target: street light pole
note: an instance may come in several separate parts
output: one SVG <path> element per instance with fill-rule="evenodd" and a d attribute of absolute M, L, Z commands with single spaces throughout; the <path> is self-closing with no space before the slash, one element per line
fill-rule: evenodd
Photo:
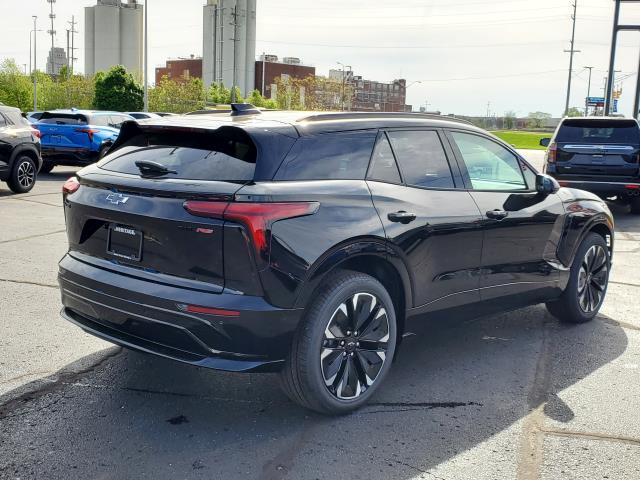
<path fill-rule="evenodd" d="M 585 116 L 589 115 L 588 114 L 588 99 L 590 96 L 590 92 L 591 78 L 593 66 L 585 66 L 584 68 L 589 70 L 588 82 L 587 97 L 585 100 Z"/>
<path fill-rule="evenodd" d="M 34 24 L 34 29 L 33 27 L 34 35 L 34 39 L 33 44 L 34 48 L 33 65 L 33 105 L 34 111 L 37 111 L 37 25 L 36 27 L 37 20 L 37 16 L 32 16 Z"/>
<path fill-rule="evenodd" d="M 149 107 L 148 96 L 148 6 L 149 0 L 145 0 L 144 9 L 144 70 L 143 74 L 144 82 L 144 111 L 148 112 Z"/>

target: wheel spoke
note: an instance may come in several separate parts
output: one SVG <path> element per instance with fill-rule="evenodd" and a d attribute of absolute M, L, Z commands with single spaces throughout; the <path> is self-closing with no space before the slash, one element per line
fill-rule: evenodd
<path fill-rule="evenodd" d="M 388 319 L 386 309 L 381 306 L 372 312 L 364 327 L 360 333 L 361 340 L 370 341 L 387 341 L 389 333 L 388 328 Z"/>
<path fill-rule="evenodd" d="M 595 277 L 593 277 L 591 283 L 592 288 L 599 292 L 603 292 L 604 290 L 604 286 L 598 283 L 599 282 L 595 280 Z"/>
<path fill-rule="evenodd" d="M 338 393 L 337 392 L 344 380 L 345 373 L 347 365 L 346 357 L 341 354 L 339 357 L 339 367 L 337 372 L 333 377 L 333 382 L 331 383 L 330 388 L 334 393 Z M 327 383 L 329 379 L 325 379 L 325 383 Z"/>

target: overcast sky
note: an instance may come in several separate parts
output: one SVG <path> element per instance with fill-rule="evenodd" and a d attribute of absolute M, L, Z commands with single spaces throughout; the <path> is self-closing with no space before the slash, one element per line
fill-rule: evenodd
<path fill-rule="evenodd" d="M 353 66 L 355 74 L 370 79 L 385 81 L 401 78 L 414 83 L 408 91 L 408 103 L 447 113 L 483 115 L 489 110 L 499 115 L 510 109 L 522 116 L 537 109 L 560 116 L 564 108 L 567 78 L 569 40 L 571 35 L 571 0 L 409 0 L 403 1 L 355 0 L 258 0 L 257 23 L 257 51 L 301 58 L 304 62 L 315 66 L 318 74 L 325 74 L 339 62 Z M 583 66 L 593 66 L 591 95 L 600 97 L 608 63 L 614 0 L 578 0 L 576 39 L 575 72 L 572 85 L 571 106 L 582 106 L 586 95 L 588 74 Z M 149 0 L 150 74 L 168 58 L 202 54 L 202 0 Z M 32 27 L 32 15 L 39 15 L 39 28 L 48 29 L 48 5 L 46 0 L 0 0 L 0 59 L 12 57 L 21 65 L 29 63 L 29 31 Z M 639 33 L 621 33 L 616 75 L 623 80 L 621 112 L 631 114 L 638 62 Z M 67 22 L 73 14 L 79 22 L 79 34 L 76 38 L 79 71 L 84 67 L 83 37 L 84 7 L 95 4 L 95 0 L 58 0 L 55 5 L 57 37 L 55 45 L 65 47 Z M 45 66 L 50 40 L 44 31 L 39 34 L 38 63 Z M 640 21 L 640 4 L 623 5 L 622 21 Z"/>

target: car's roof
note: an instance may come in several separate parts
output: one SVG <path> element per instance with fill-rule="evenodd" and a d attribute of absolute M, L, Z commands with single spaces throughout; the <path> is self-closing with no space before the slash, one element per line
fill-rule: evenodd
<path fill-rule="evenodd" d="M 126 113 L 114 111 L 91 110 L 71 109 L 57 109 L 53 110 L 47 111 L 47 113 L 52 113 L 74 115 L 74 114 L 87 115 L 107 115 L 112 114 L 127 115 Z"/>
<path fill-rule="evenodd" d="M 145 125 L 149 126 L 170 127 L 185 127 L 209 129 L 214 129 L 224 126 L 235 125 L 245 129 L 276 129 L 293 136 L 335 132 L 387 128 L 445 127 L 456 128 L 462 127 L 470 130 L 483 131 L 463 120 L 445 116 L 405 113 L 334 112 L 274 111 L 265 111 L 260 114 L 242 115 L 221 114 L 215 115 L 186 115 L 150 119 L 145 121 Z"/>
<path fill-rule="evenodd" d="M 616 116 L 591 116 L 587 117 L 583 116 L 577 117 L 567 117 L 563 118 L 562 123 L 571 122 L 594 122 L 596 123 L 605 121 L 618 122 L 635 122 L 636 120 L 632 118 L 628 118 Z"/>
<path fill-rule="evenodd" d="M 21 112 L 20 109 L 2 104 L 0 104 L 0 111 L 9 112 L 7 111 L 16 112 Z"/>

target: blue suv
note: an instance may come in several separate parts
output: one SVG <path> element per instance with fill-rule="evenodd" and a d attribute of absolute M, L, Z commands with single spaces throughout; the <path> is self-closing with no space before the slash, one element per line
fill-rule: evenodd
<path fill-rule="evenodd" d="M 57 165 L 83 166 L 93 163 L 103 157 L 118 136 L 122 122 L 135 119 L 129 115 L 119 112 L 97 111 L 69 109 L 71 110 L 57 110 L 44 112 L 37 123 L 32 125 L 41 132 L 41 137 L 43 164 L 40 172 L 48 173 Z"/>

